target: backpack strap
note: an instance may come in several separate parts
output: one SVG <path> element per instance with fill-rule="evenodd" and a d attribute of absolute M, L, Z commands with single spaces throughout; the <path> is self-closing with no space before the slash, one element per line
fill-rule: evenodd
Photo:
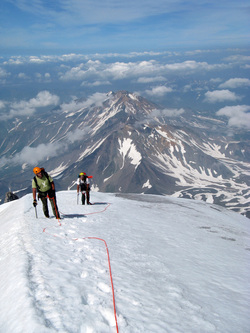
<path fill-rule="evenodd" d="M 33 178 L 36 185 L 36 187 L 39 191 L 39 186 L 37 182 L 36 176 L 33 177 L 35 178 Z"/>
<path fill-rule="evenodd" d="M 51 183 L 49 179 L 49 175 L 48 174 L 44 169 L 42 173 L 46 176 L 46 177 L 49 181 Z"/>

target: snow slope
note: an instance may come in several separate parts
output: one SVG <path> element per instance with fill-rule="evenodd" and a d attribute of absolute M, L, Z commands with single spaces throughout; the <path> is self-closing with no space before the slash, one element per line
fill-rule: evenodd
<path fill-rule="evenodd" d="M 37 220 L 32 203 L 32 196 L 28 195 L 18 200 L 0 206 L 0 333 L 19 333 L 72 332 L 93 333 L 117 332 L 113 306 L 112 291 L 106 249 L 103 241 L 85 238 L 94 237 L 104 239 L 108 244 L 114 288 L 119 333 L 199 333 L 214 332 L 218 333 L 235 332 L 246 333 L 250 332 L 249 302 L 250 298 L 249 275 L 250 240 L 249 219 L 220 207 L 197 201 L 149 195 L 120 195 L 92 192 L 91 199 L 95 204 L 91 206 L 77 205 L 75 191 L 65 191 L 57 193 L 59 209 L 63 217 L 60 223 L 54 218 L 45 219 L 42 212 L 42 206 L 39 201 Z"/>

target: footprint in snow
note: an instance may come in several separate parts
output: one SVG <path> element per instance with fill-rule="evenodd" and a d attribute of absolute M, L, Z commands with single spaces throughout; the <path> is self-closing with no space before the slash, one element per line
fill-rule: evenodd
<path fill-rule="evenodd" d="M 80 276 L 82 277 L 80 278 L 84 278 L 83 279 L 87 277 L 88 275 L 89 274 L 85 271 L 83 271 Z"/>
<path fill-rule="evenodd" d="M 86 259 L 90 261 L 94 261 L 94 260 L 93 256 L 89 255 L 86 255 Z"/>
<path fill-rule="evenodd" d="M 104 274 L 106 271 L 104 268 L 96 267 L 94 268 L 97 273 Z"/>
<path fill-rule="evenodd" d="M 109 309 L 107 309 L 101 308 L 100 311 L 103 317 L 106 321 L 108 325 L 112 327 L 113 326 L 115 326 L 115 320 L 113 312 Z"/>
<path fill-rule="evenodd" d="M 106 293 L 110 292 L 110 287 L 106 284 L 102 282 L 101 282 L 99 283 L 98 284 L 98 288 L 102 291 Z"/>
<path fill-rule="evenodd" d="M 75 230 L 69 230 L 68 233 L 72 233 L 71 234 L 75 233 Z"/>
<path fill-rule="evenodd" d="M 236 239 L 235 238 L 225 237 L 221 237 L 221 239 L 232 241 L 236 241 Z"/>

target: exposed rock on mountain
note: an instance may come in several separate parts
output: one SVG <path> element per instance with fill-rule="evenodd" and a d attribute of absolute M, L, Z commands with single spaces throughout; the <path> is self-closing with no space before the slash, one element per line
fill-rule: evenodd
<path fill-rule="evenodd" d="M 23 163 L 18 179 L 11 176 L 17 172 L 18 167 L 7 164 L 0 174 L 2 183 L 7 174 L 12 188 L 21 189 L 23 194 L 30 190 L 33 166 L 40 163 L 55 179 L 56 187 L 61 190 L 74 187 L 75 181 L 79 172 L 83 171 L 93 176 L 92 185 L 92 190 L 97 189 L 108 192 L 164 194 L 188 198 L 199 199 L 225 206 L 241 213 L 248 214 L 250 197 L 249 182 L 249 142 L 245 139 L 234 140 L 224 135 L 226 126 L 222 120 L 202 117 L 198 114 L 184 113 L 175 118 L 166 116 L 160 107 L 135 94 L 124 91 L 115 93 L 103 94 L 98 102 L 86 107 L 83 100 L 77 101 L 75 111 L 66 108 L 55 110 L 48 114 L 18 122 L 6 129 L 8 133 L 0 151 L 1 155 L 12 161 L 20 151 L 19 161 L 23 156 L 25 147 L 37 147 L 36 152 L 40 150 L 44 155 L 43 161 L 38 163 L 34 155 L 32 167 Z"/>
<path fill-rule="evenodd" d="M 4 203 L 5 203 L 15 200 L 19 199 L 19 197 L 13 193 L 11 192 L 7 192 L 5 196 L 5 198 Z"/>

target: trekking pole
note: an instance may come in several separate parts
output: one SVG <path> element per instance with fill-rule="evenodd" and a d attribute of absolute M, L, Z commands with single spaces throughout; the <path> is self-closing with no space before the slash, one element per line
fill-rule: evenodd
<path fill-rule="evenodd" d="M 77 206 L 79 203 L 79 193 L 77 193 Z"/>
<path fill-rule="evenodd" d="M 34 208 L 35 208 L 35 212 L 36 218 L 38 218 L 36 205 Z"/>

